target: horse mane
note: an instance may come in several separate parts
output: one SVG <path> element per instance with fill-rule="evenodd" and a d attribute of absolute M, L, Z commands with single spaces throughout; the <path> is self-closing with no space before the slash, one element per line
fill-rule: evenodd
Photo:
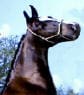
<path fill-rule="evenodd" d="M 13 59 L 12 58 L 10 69 L 8 71 L 7 78 L 6 76 L 5 83 L 1 92 L 1 95 L 2 95 L 7 86 L 8 83 L 11 75 L 11 71 L 13 70 L 13 66 L 18 52 L 21 44 L 24 39 L 26 35 L 25 33 L 23 36 L 22 34 L 22 36 L 19 43 L 18 44 L 17 49 L 15 51 Z"/>

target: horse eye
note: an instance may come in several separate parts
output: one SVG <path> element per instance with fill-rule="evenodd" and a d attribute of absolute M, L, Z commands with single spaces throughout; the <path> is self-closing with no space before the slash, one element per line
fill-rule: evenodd
<path fill-rule="evenodd" d="M 41 22 L 42 27 L 43 29 L 46 25 L 47 27 L 47 24 L 43 22 Z"/>
<path fill-rule="evenodd" d="M 48 25 L 44 22 L 41 22 L 42 27 L 43 26 L 44 26 Z"/>

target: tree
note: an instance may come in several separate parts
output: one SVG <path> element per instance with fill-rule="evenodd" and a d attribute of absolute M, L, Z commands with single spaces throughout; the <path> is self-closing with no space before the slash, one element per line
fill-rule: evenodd
<path fill-rule="evenodd" d="M 57 95 L 65 95 L 63 86 L 61 85 L 57 90 Z"/>
<path fill-rule="evenodd" d="M 7 76 L 10 66 L 12 60 L 16 49 L 17 47 L 18 41 L 18 37 L 16 36 L 11 36 L 8 38 L 0 38 L 0 88 L 2 88 L 5 82 L 5 80 Z"/>
<path fill-rule="evenodd" d="M 73 89 L 70 88 L 69 90 L 68 88 L 67 95 L 80 95 L 77 93 L 78 94 L 74 93 Z"/>

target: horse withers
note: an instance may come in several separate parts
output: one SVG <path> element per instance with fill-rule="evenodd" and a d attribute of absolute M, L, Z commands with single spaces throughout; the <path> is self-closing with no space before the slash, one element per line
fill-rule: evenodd
<path fill-rule="evenodd" d="M 57 95 L 56 90 L 56 89 L 53 83 L 53 79 L 52 79 L 48 64 L 48 48 L 53 46 L 56 44 L 61 42 L 72 41 L 78 38 L 80 33 L 80 27 L 78 23 L 66 23 L 63 21 L 58 21 L 52 17 L 48 16 L 49 17 L 39 17 L 37 12 L 35 8 L 31 5 L 30 5 L 32 12 L 32 16 L 30 17 L 26 12 L 26 11 L 23 12 L 26 19 L 27 28 L 27 32 L 26 33 L 22 38 L 18 46 L 18 49 L 16 50 L 14 58 L 12 62 L 10 71 L 6 80 L 6 83 L 2 92 L 2 95 Z"/>

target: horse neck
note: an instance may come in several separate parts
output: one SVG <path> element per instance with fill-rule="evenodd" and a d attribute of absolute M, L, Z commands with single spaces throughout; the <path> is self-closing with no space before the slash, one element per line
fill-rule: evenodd
<path fill-rule="evenodd" d="M 25 37 L 22 41 L 17 54 L 16 57 L 13 68 L 14 68 L 12 71 L 10 81 L 16 77 L 20 77 L 19 76 L 24 78 L 31 83 L 37 84 L 42 86 L 45 87 L 45 85 L 44 85 L 46 81 L 47 80 L 43 78 L 45 77 L 44 74 L 46 71 L 47 68 L 48 70 L 48 62 L 47 58 L 48 59 L 47 57 L 48 53 L 48 49 L 44 47 L 40 47 L 39 45 L 35 43 L 35 40 L 33 40 L 33 36 L 28 32 Z"/>
<path fill-rule="evenodd" d="M 48 91 L 49 95 L 55 95 L 56 91 L 56 90 L 53 83 L 51 75 L 49 70 L 48 63 L 48 48 L 43 47 L 39 46 L 36 42 L 35 44 L 35 39 L 33 40 L 34 37 L 33 37 L 31 33 L 27 32 L 26 36 L 24 38 L 21 42 L 18 52 L 16 55 L 16 57 L 13 64 L 13 70 L 12 70 L 10 75 L 9 84 L 15 80 L 17 85 L 18 83 L 17 81 L 19 77 L 20 81 L 21 79 L 24 80 L 24 79 L 31 84 L 37 85 L 41 87 L 46 89 Z"/>

